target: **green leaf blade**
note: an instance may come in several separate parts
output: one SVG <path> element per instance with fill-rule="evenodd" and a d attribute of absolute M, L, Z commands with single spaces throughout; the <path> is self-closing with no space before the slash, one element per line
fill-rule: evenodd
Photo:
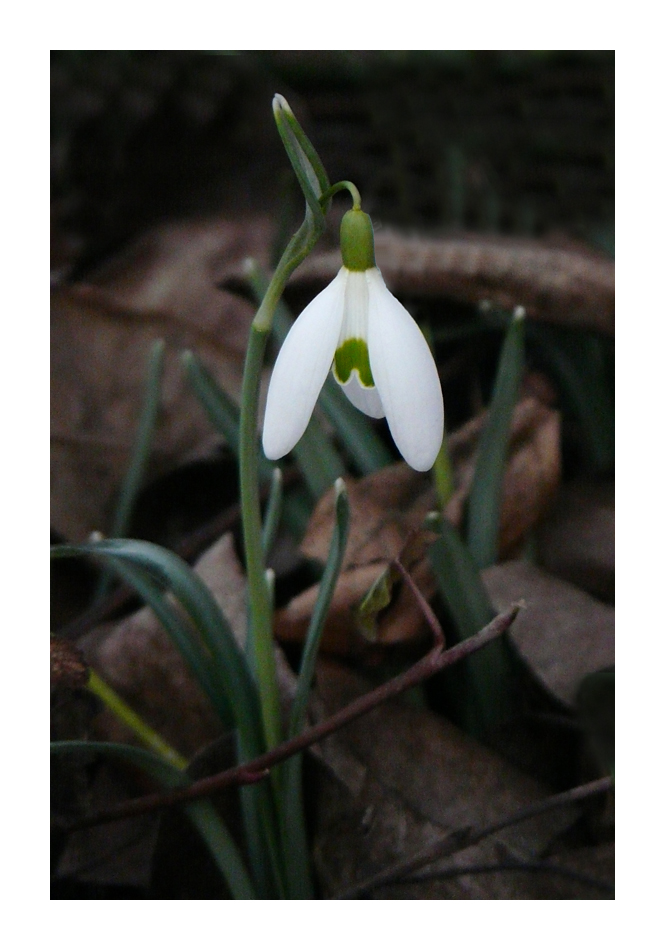
<path fill-rule="evenodd" d="M 158 614 L 159 619 L 168 623 L 167 632 L 176 637 L 175 642 L 209 696 L 212 692 L 215 708 L 231 717 L 258 755 L 264 749 L 258 726 L 258 701 L 255 686 L 241 650 L 225 617 L 205 585 L 186 563 L 174 553 L 149 542 L 127 539 L 111 539 L 87 544 L 55 546 L 52 553 L 56 557 L 85 555 L 96 556 L 107 561 L 121 574 L 124 569 L 126 578 Z M 182 624 L 175 631 L 170 615 L 156 596 L 156 579 L 172 591 L 190 617 L 207 650 L 201 649 Z M 146 582 L 145 573 L 153 582 Z M 131 568 L 139 568 L 139 574 Z"/>
<path fill-rule="evenodd" d="M 466 731 L 480 739 L 484 739 L 515 713 L 511 684 L 512 676 L 512 659 L 504 640 L 491 643 L 448 672 L 445 679 L 457 719 Z M 452 619 L 460 639 L 464 640 L 474 635 L 493 619 L 496 613 L 483 584 L 475 561 L 456 530 L 446 519 L 442 517 L 440 525 L 440 536 L 429 548 L 428 557 L 435 578 L 438 591 Z"/>
<path fill-rule="evenodd" d="M 341 478 L 336 484 L 335 521 L 327 560 L 305 642 L 295 696 L 291 711 L 288 735 L 291 739 L 303 729 L 312 685 L 317 654 L 335 588 L 341 569 L 348 536 L 350 515 L 348 496 Z M 290 899 L 313 899 L 313 894 L 310 875 L 302 789 L 302 755 L 296 755 L 282 764 L 279 769 L 281 830 L 286 858 L 286 878 Z"/>
<path fill-rule="evenodd" d="M 489 567 L 497 561 L 504 475 L 508 450 L 512 417 L 519 393 L 524 366 L 524 313 L 518 308 L 506 335 L 502 349 L 492 397 L 485 424 L 480 438 L 476 464 L 468 501 L 467 518 L 467 539 L 470 551 L 479 568 Z"/>

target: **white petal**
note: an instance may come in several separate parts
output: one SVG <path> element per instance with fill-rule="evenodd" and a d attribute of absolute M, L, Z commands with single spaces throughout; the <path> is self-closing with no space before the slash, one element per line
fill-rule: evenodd
<path fill-rule="evenodd" d="M 441 445 L 443 434 L 443 402 L 438 372 L 428 345 L 416 323 L 399 301 L 388 291 L 378 269 L 374 268 L 366 272 L 369 286 L 369 309 L 368 346 L 371 371 L 383 405 L 390 430 L 399 451 L 410 466 L 419 471 L 426 471 L 432 467 Z"/>
<path fill-rule="evenodd" d="M 340 343 L 349 338 L 367 339 L 368 287 L 366 276 L 367 271 L 347 271 L 348 277 L 345 291 L 344 312 L 344 318 Z"/>
<path fill-rule="evenodd" d="M 287 454 L 301 438 L 308 424 L 321 389 L 331 366 L 338 340 L 343 317 L 343 308 L 347 271 L 343 268 L 329 285 L 305 308 L 295 322 L 279 352 L 269 385 L 263 429 L 263 446 L 266 457 L 275 460 Z"/>
<path fill-rule="evenodd" d="M 378 391 L 375 387 L 364 387 L 359 380 L 358 371 L 353 369 L 346 383 L 338 383 L 351 403 L 358 409 L 370 417 L 378 419 L 383 418 L 385 414 Z"/>

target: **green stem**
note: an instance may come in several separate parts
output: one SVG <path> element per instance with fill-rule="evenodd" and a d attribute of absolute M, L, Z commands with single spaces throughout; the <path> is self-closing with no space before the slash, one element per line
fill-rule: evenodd
<path fill-rule="evenodd" d="M 242 522 L 249 601 L 249 616 L 254 650 L 255 670 L 258 681 L 265 737 L 268 747 L 278 744 L 281 738 L 280 711 L 271 624 L 271 601 L 265 571 L 260 504 L 257 441 L 257 426 L 260 378 L 268 332 L 260 324 L 271 319 L 266 304 L 270 296 L 270 288 L 250 330 L 242 388 L 240 426 L 240 445 L 239 458 Z"/>
<path fill-rule="evenodd" d="M 146 747 L 156 753 L 170 764 L 183 772 L 187 767 L 188 763 L 179 753 L 166 743 L 162 737 L 147 725 L 141 717 L 122 700 L 120 696 L 91 669 L 89 673 L 87 688 L 98 697 L 117 718 L 133 731 Z"/>
<path fill-rule="evenodd" d="M 273 316 L 284 289 L 287 280 L 295 266 L 287 268 L 282 258 L 269 284 L 252 324 L 252 329 L 263 331 L 267 334 L 272 328 Z M 300 232 L 291 241 L 284 256 L 286 257 L 289 249 Z M 247 268 L 254 267 L 253 262 L 247 262 Z M 309 251 L 309 247 L 303 255 L 303 259 Z"/>
<path fill-rule="evenodd" d="M 320 202 L 322 206 L 332 197 L 341 190 L 346 190 L 351 194 L 353 205 L 353 210 L 357 211 L 361 210 L 361 196 L 356 186 L 351 182 L 347 180 L 343 180 L 334 184 L 321 195 Z"/>
<path fill-rule="evenodd" d="M 248 589 L 250 627 L 254 653 L 255 667 L 259 688 L 265 737 L 268 747 L 278 744 L 281 739 L 281 722 L 272 633 L 270 592 L 266 583 L 259 492 L 257 439 L 259 391 L 265 349 L 272 326 L 274 314 L 289 276 L 311 251 L 323 230 L 306 220 L 289 243 L 275 271 L 251 326 L 245 363 L 241 399 L 239 460 L 241 505 Z"/>

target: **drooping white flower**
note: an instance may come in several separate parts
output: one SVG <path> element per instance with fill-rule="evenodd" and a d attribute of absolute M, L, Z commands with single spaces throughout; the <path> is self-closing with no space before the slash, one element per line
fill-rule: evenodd
<path fill-rule="evenodd" d="M 277 357 L 270 382 L 263 428 L 263 449 L 268 459 L 279 459 L 291 451 L 305 431 L 330 368 L 352 404 L 372 418 L 386 417 L 395 444 L 409 465 L 420 472 L 432 468 L 443 438 L 443 401 L 438 373 L 430 349 L 415 321 L 387 288 L 375 263 L 370 218 L 356 208 L 343 216 L 341 238 L 343 265 L 336 277 L 303 311 L 291 329 Z"/>

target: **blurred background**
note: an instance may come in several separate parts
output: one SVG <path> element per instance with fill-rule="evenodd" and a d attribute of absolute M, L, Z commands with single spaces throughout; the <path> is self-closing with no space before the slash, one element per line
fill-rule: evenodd
<path fill-rule="evenodd" d="M 175 216 L 256 210 L 283 213 L 291 193 L 299 216 L 302 206 L 267 106 L 276 90 L 286 96 L 320 153 L 332 180 L 351 178 L 362 191 L 364 206 L 377 221 L 422 231 L 469 230 L 517 235 L 584 239 L 612 253 L 614 244 L 614 51 L 52 51 L 52 161 L 54 268 L 77 277 L 146 227 Z"/>

